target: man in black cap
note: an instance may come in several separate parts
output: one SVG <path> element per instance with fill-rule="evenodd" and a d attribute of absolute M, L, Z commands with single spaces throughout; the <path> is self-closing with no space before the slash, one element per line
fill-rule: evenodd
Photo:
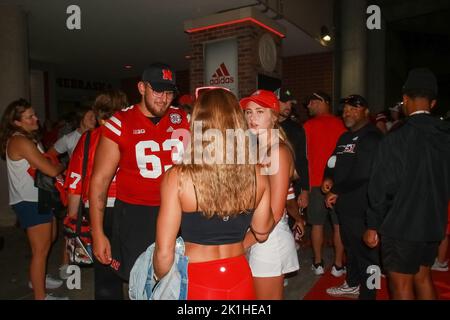
<path fill-rule="evenodd" d="M 342 285 L 326 289 L 327 293 L 333 296 L 359 296 L 359 299 L 376 299 L 376 288 L 367 284 L 367 280 L 370 275 L 367 271 L 368 266 L 378 266 L 379 256 L 378 250 L 369 248 L 363 243 L 362 238 L 367 228 L 365 220 L 366 211 L 368 206 L 367 190 L 373 159 L 382 136 L 381 132 L 369 120 L 369 111 L 367 102 L 361 95 L 351 95 L 341 100 L 344 106 L 342 115 L 345 126 L 349 129 L 338 140 L 334 151 L 327 163 L 322 186 L 322 191 L 326 194 L 325 199 L 326 207 L 335 209 L 339 221 L 341 238 L 346 252 L 347 262 L 347 273 L 346 280 Z"/>
<path fill-rule="evenodd" d="M 368 189 L 369 207 L 367 214 L 368 230 L 365 234 L 364 239 L 368 246 L 374 247 L 381 241 L 381 256 L 384 269 L 388 274 L 391 299 L 436 299 L 436 292 L 431 278 L 430 269 L 436 256 L 439 242 L 444 238 L 447 221 L 447 205 L 450 198 L 450 124 L 430 116 L 430 111 L 436 105 L 437 89 L 437 79 L 429 69 L 420 68 L 411 70 L 403 87 L 403 110 L 407 118 L 403 126 L 389 135 L 380 143 Z M 377 234 L 381 235 L 380 241 Z"/>
<path fill-rule="evenodd" d="M 306 154 L 306 138 L 304 130 L 302 126 L 291 119 L 292 108 L 297 102 L 290 90 L 282 88 L 276 91 L 280 103 L 279 124 L 285 132 L 289 141 L 293 148 L 295 160 L 295 168 L 300 178 L 294 182 L 294 188 L 296 197 L 297 197 L 300 208 L 303 209 L 308 206 L 309 198 L 309 181 L 308 160 Z"/>
<path fill-rule="evenodd" d="M 156 219 L 160 203 L 160 184 L 163 173 L 173 165 L 172 149 L 176 156 L 182 147 L 181 140 L 172 139 L 172 132 L 180 128 L 188 130 L 189 126 L 184 110 L 170 106 L 177 90 L 174 71 L 166 64 L 156 63 L 149 66 L 143 73 L 142 78 L 137 85 L 141 98 L 141 102 L 114 114 L 104 125 L 96 153 L 94 166 L 90 184 L 89 204 L 94 248 L 94 254 L 101 263 L 109 264 L 124 280 L 128 281 L 130 271 L 139 255 L 155 240 Z M 103 219 L 107 190 L 110 182 L 115 175 L 117 190 L 114 210 L 112 238 L 108 240 L 103 231 Z"/>

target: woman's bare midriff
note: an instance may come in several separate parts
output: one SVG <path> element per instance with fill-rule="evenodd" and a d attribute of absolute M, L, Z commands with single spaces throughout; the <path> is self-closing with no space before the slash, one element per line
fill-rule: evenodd
<path fill-rule="evenodd" d="M 189 258 L 189 262 L 195 263 L 196 262 L 203 262 L 234 257 L 244 254 L 244 250 L 242 242 L 232 244 L 216 245 L 203 245 L 187 242 L 185 244 L 185 253 Z"/>

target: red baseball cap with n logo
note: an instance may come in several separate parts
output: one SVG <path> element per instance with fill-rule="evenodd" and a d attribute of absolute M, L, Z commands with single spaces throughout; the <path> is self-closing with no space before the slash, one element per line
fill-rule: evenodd
<path fill-rule="evenodd" d="M 166 91 L 177 91 L 176 82 L 176 78 L 175 73 L 172 68 L 168 65 L 163 63 L 153 63 L 146 69 L 144 71 L 142 75 L 142 81 L 150 83 L 151 87 L 157 92 Z"/>

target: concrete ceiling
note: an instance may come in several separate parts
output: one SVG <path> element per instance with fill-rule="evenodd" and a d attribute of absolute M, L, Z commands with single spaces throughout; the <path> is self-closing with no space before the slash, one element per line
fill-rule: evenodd
<path fill-rule="evenodd" d="M 38 0 L 0 0 L 0 4 L 11 4 L 20 5 L 28 16 L 29 42 L 29 55 L 31 60 L 52 65 L 56 72 L 62 76 L 97 79 L 116 79 L 137 76 L 147 64 L 156 61 L 165 61 L 173 65 L 176 70 L 188 70 L 188 61 L 184 58 L 188 53 L 188 38 L 183 29 L 183 21 L 213 14 L 225 10 L 259 4 L 254 0 L 132 0 L 122 1 L 100 0 Z M 323 47 L 315 40 L 286 20 L 276 20 L 287 28 L 287 36 L 283 42 L 283 56 L 290 56 L 330 50 Z M 77 4 L 81 10 L 81 30 L 67 30 L 66 19 L 70 16 L 66 12 L 67 6 Z M 124 65 L 132 65 L 133 69 L 125 70 Z"/>

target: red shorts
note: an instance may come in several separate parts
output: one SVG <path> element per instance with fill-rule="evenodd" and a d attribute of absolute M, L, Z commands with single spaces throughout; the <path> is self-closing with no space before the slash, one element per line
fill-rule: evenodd
<path fill-rule="evenodd" d="M 251 271 L 245 256 L 241 255 L 236 257 L 196 263 L 188 263 L 188 300 L 252 300 L 256 299 Z"/>

